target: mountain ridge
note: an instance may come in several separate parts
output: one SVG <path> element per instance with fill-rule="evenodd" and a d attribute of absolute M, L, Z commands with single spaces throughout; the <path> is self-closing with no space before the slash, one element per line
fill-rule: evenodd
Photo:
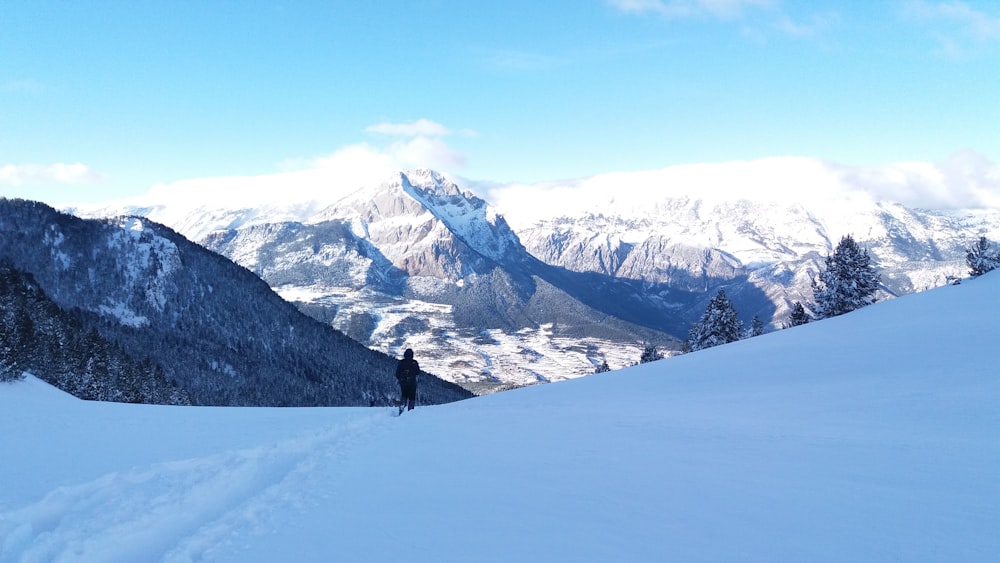
<path fill-rule="evenodd" d="M 671 338 L 654 328 L 635 325 L 635 319 L 620 320 L 567 291 L 554 270 L 528 254 L 508 225 L 486 203 L 435 172 L 401 173 L 380 185 L 363 187 L 303 222 L 254 225 L 213 233 L 200 242 L 248 267 L 314 317 L 330 323 L 360 341 L 396 355 L 405 347 L 416 347 L 430 365 L 462 382 L 526 383 L 549 380 L 558 362 L 541 371 L 532 365 L 547 354 L 518 342 L 527 330 L 547 347 L 576 347 L 575 360 L 588 372 L 603 361 L 602 343 L 585 338 L 572 342 L 588 331 L 580 327 L 595 327 L 598 332 L 616 334 L 615 343 L 637 339 L 667 341 Z"/>
<path fill-rule="evenodd" d="M 382 182 L 350 190 L 332 188 L 327 206 L 298 204 L 305 212 L 294 221 L 260 208 L 229 213 L 201 211 L 178 224 L 198 223 L 197 232 L 216 230 L 198 241 L 253 270 L 304 310 L 368 345 L 393 354 L 410 343 L 431 351 L 431 363 L 458 380 L 534 381 L 495 369 L 498 362 L 526 365 L 541 381 L 557 374 L 535 369 L 533 357 L 551 357 L 575 376 L 584 375 L 609 358 L 620 366 L 636 361 L 643 340 L 674 351 L 717 289 L 726 288 L 745 324 L 755 315 L 774 328 L 781 327 L 794 303 L 812 301 L 811 282 L 841 236 L 849 234 L 870 250 L 883 278 L 882 299 L 931 288 L 964 275 L 964 248 L 980 233 L 1000 232 L 1000 214 L 993 209 L 976 212 L 914 210 L 843 184 L 843 173 L 810 159 L 793 160 L 789 177 L 811 173 L 816 186 L 805 195 L 795 180 L 773 174 L 786 162 L 780 159 L 761 165 L 732 165 L 747 176 L 747 186 L 774 185 L 760 200 L 749 197 L 750 190 L 732 186 L 695 197 L 672 174 L 649 172 L 633 183 L 634 175 L 602 177 L 563 186 L 515 187 L 500 200 L 508 209 L 515 194 L 523 198 L 512 222 L 502 210 L 437 172 L 426 170 L 399 172 Z M 537 343 L 550 325 L 569 340 L 555 346 L 553 338 L 542 348 L 520 346 L 526 330 Z M 573 339 L 602 324 L 615 323 L 613 338 L 599 338 L 575 347 Z M 576 312 L 567 322 L 554 321 L 559 310 Z M 336 243 L 323 262 L 324 239 Z M 540 287 L 546 295 L 547 308 L 535 297 Z M 192 218 L 217 217 L 211 227 Z M 287 231 L 282 243 L 270 231 Z M 680 180 L 694 182 L 690 169 Z M 535 221 L 518 214 L 526 208 Z"/>

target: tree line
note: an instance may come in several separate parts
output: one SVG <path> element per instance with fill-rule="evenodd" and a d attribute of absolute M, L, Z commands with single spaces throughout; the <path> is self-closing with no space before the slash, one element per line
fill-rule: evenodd
<path fill-rule="evenodd" d="M 839 242 L 834 252 L 826 257 L 822 269 L 812 283 L 814 302 L 807 304 L 796 301 L 787 320 L 781 328 L 788 328 L 805 324 L 809 322 L 842 315 L 874 303 L 881 283 L 881 277 L 873 264 L 868 250 L 860 247 L 851 235 L 846 235 Z M 754 316 L 748 328 L 744 328 L 737 311 L 723 289 L 719 289 L 701 317 L 690 329 L 683 348 L 685 352 L 701 350 L 763 334 L 765 326 L 758 316 Z M 986 237 L 982 236 L 967 250 L 966 261 L 970 277 L 977 277 L 1000 267 L 1000 253 Z M 644 343 L 639 364 L 662 359 L 654 344 Z M 606 361 L 597 371 L 607 371 Z"/>
<path fill-rule="evenodd" d="M 29 373 L 81 399 L 122 402 L 190 405 L 190 398 L 186 392 L 165 376 L 163 370 L 147 358 L 135 359 L 92 329 L 86 330 L 77 311 L 65 311 L 49 299 L 31 275 L 5 264 L 0 264 L 0 381 L 18 380 Z"/>

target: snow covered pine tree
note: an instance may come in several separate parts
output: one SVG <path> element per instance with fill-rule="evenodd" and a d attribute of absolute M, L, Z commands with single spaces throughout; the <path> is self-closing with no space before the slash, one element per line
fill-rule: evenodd
<path fill-rule="evenodd" d="M 966 260 L 969 270 L 970 276 L 977 277 L 1000 267 L 1000 252 L 993 250 L 991 243 L 982 235 L 977 242 L 967 253 Z"/>
<path fill-rule="evenodd" d="M 813 279 L 813 290 L 815 301 L 814 311 L 819 319 L 828 318 L 844 314 L 876 302 L 875 295 L 882 280 L 872 264 L 867 250 L 859 247 L 850 234 L 842 238 L 833 255 L 827 256 L 825 263 L 826 269 L 819 274 L 819 281 Z"/>
<path fill-rule="evenodd" d="M 796 301 L 793 306 L 791 316 L 790 314 L 789 320 L 785 328 L 799 326 L 810 322 L 810 318 L 801 302 Z"/>
<path fill-rule="evenodd" d="M 742 332 L 742 322 L 738 319 L 737 310 L 721 288 L 708 306 L 700 321 L 693 326 L 689 332 L 688 348 L 692 351 L 700 350 L 740 340 Z"/>
<path fill-rule="evenodd" d="M 643 351 L 640 358 L 639 363 L 642 364 L 659 360 L 664 357 L 659 352 L 656 345 L 651 343 L 645 343 L 643 346 Z"/>

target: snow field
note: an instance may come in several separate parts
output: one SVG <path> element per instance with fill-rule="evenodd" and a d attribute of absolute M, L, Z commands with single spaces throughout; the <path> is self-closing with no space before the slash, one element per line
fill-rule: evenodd
<path fill-rule="evenodd" d="M 89 432 L 69 436 L 75 448 L 46 443 L 38 445 L 26 461 L 7 470 L 50 490 L 34 503 L 0 514 L 0 561 L 199 561 L 220 550 L 231 549 L 240 534 L 262 534 L 278 525 L 287 525 L 289 516 L 323 498 L 314 485 L 321 466 L 334 467 L 353 442 L 388 421 L 384 410 L 354 409 L 236 409 L 155 407 L 90 403 L 60 396 L 63 407 L 46 430 L 59 432 L 69 428 L 72 419 L 81 418 Z M 128 428 L 114 438 L 131 432 L 135 436 L 121 445 L 102 444 L 115 427 Z M 32 393 L 56 396 L 60 393 L 33 378 L 26 383 Z M 53 466 L 39 475 L 31 471 L 40 457 Z M 228 444 L 254 444 L 218 451 L 220 439 Z M 152 434 L 160 439 L 143 449 L 143 440 Z M 136 410 L 158 410 L 158 416 L 146 417 Z M 269 432 L 255 425 L 280 422 Z M 22 489 L 14 500 L 36 496 Z M 97 446 L 93 457 L 85 457 L 92 446 Z"/>
<path fill-rule="evenodd" d="M 0 452 L 0 561 L 638 561 L 990 561 L 1000 555 L 1000 433 L 1000 385 L 992 345 L 1000 327 L 1000 275 L 993 275 L 868 307 L 848 315 L 625 370 L 497 394 L 390 417 L 389 409 L 225 409 L 102 404 L 71 400 L 35 380 L 0 386 Z"/>

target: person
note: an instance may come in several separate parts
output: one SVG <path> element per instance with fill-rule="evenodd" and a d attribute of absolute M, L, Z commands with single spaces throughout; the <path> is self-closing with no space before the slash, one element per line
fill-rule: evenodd
<path fill-rule="evenodd" d="M 401 402 L 399 408 L 400 415 L 405 408 L 411 411 L 414 407 L 416 397 L 417 375 L 419 372 L 419 365 L 417 361 L 413 359 L 414 355 L 413 350 L 409 348 L 405 350 L 403 359 L 399 361 L 396 371 L 396 378 L 400 385 L 401 397 Z"/>

